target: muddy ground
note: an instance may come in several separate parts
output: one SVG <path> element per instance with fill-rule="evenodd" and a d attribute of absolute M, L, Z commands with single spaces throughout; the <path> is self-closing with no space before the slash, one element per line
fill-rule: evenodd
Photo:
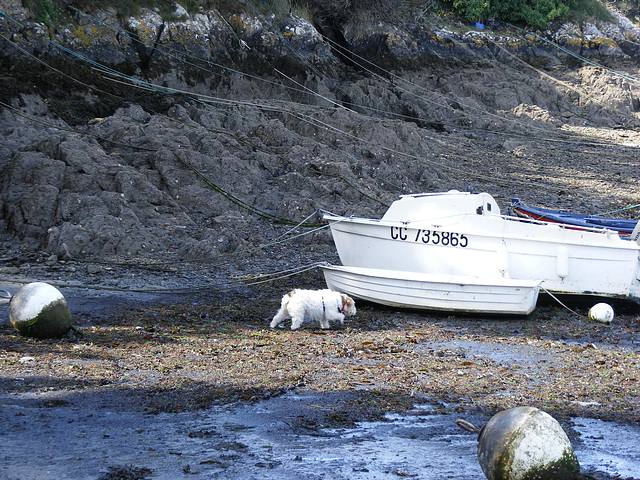
<path fill-rule="evenodd" d="M 545 297 L 531 316 L 498 318 L 397 310 L 359 302 L 357 317 L 327 332 L 308 322 L 298 331 L 267 326 L 278 306 L 280 294 L 295 286 L 311 288 L 324 287 L 319 269 L 278 281 L 217 291 L 162 294 L 64 287 L 62 271 L 80 266 L 72 262 L 47 267 L 44 254 L 21 269 L 59 286 L 69 302 L 79 333 L 62 339 L 36 340 L 19 336 L 8 321 L 7 308 L 0 309 L 0 340 L 2 368 L 0 383 L 4 454 L 0 459 L 0 470 L 7 479 L 234 478 L 446 478 L 462 480 L 484 478 L 475 455 L 476 436 L 460 430 L 454 421 L 461 418 L 480 426 L 501 409 L 528 404 L 542 409 L 560 421 L 572 441 L 583 470 L 598 479 L 640 478 L 638 372 L 640 323 L 637 306 L 615 304 L 616 316 L 611 325 L 598 324 L 585 318 L 590 302 L 570 304 L 574 313 Z M 159 284 L 161 275 L 128 268 L 112 274 L 129 277 L 132 288 L 147 286 L 150 276 Z M 0 288 L 16 291 L 16 284 L 3 279 Z"/>

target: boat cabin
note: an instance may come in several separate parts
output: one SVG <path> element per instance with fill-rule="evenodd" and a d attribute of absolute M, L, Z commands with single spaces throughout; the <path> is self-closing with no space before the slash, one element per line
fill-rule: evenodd
<path fill-rule="evenodd" d="M 401 196 L 399 200 L 394 201 L 382 218 L 383 221 L 398 221 L 402 222 L 415 221 L 465 214 L 474 214 L 486 216 L 495 215 L 500 215 L 500 208 L 489 193 L 478 193 L 462 192 L 454 190 L 442 193 L 425 193 L 405 195 Z"/>

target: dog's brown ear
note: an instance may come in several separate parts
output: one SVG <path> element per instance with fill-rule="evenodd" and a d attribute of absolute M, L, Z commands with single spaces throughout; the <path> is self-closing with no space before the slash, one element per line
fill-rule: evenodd
<path fill-rule="evenodd" d="M 344 298 L 343 300 L 346 305 L 352 305 L 354 302 L 354 300 L 350 297 L 346 295 L 343 296 L 347 298 Z"/>

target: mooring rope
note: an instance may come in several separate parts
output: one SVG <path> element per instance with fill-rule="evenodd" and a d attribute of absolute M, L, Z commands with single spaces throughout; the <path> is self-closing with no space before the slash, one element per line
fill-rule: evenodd
<path fill-rule="evenodd" d="M 211 61 L 210 59 L 200 57 L 184 51 L 180 51 L 172 47 L 157 44 L 153 48 L 162 54 L 178 60 L 196 68 L 218 76 L 222 76 L 221 74 L 194 62 L 184 59 L 184 57 L 202 62 L 210 66 L 232 73 L 268 84 L 301 93 L 301 91 L 295 88 L 267 79 Z M 100 19 L 69 5 L 70 9 L 110 29 L 115 32 L 121 31 L 127 32 L 119 27 L 116 27 L 105 22 Z M 240 39 L 228 23 L 217 10 L 213 10 L 227 25 L 240 42 L 247 43 Z M 139 37 L 136 41 L 146 46 L 140 38 Z"/>
<path fill-rule="evenodd" d="M 57 44 L 54 42 L 50 42 L 55 46 L 62 49 L 66 50 L 69 54 L 77 57 L 85 61 L 91 62 L 101 71 L 105 72 L 109 72 L 114 75 L 117 75 L 118 77 L 126 79 L 131 82 L 133 87 L 137 88 L 144 89 L 144 84 L 149 89 L 162 93 L 171 94 L 182 94 L 186 95 L 197 96 L 206 101 L 211 102 L 213 97 L 203 95 L 176 89 L 169 89 L 166 87 L 160 87 L 156 85 L 122 74 L 111 69 L 81 55 Z M 493 115 L 500 119 L 512 122 L 512 123 L 519 124 L 516 120 L 508 118 L 501 117 L 491 113 L 483 112 L 489 115 Z M 238 101 L 232 101 L 220 99 L 216 99 L 217 101 L 227 105 L 232 104 L 238 104 Z M 489 132 L 500 134 L 506 134 L 505 132 L 499 131 L 494 131 L 487 129 L 483 129 Z M 527 138 L 536 138 L 528 135 L 513 133 L 513 135 L 523 136 Z M 376 109 L 372 109 L 370 110 L 375 110 L 380 113 L 393 114 L 393 112 L 388 112 Z M 353 104 L 355 106 L 366 109 L 369 109 L 371 108 L 363 105 Z M 261 105 L 253 104 L 258 108 L 265 108 L 265 105 Z M 544 138 L 547 141 L 552 141 L 547 134 Z M 281 111 L 283 113 L 289 113 L 289 111 L 283 108 Z M 222 68 L 228 68 L 218 64 L 214 64 Z M 408 118 L 414 118 L 403 115 L 401 117 Z M 424 98 L 425 102 L 429 100 L 423 97 L 418 98 Z M 237 71 L 235 72 L 238 73 L 243 74 L 243 72 Z M 584 139 L 579 143 L 584 144 Z M 205 59 L 201 59 L 204 61 L 209 61 Z M 563 138 L 572 138 L 566 136 Z M 178 58 L 174 54 L 173 57 Z M 208 70 L 211 73 L 216 73 Z M 261 19 L 265 22 L 267 20 Z M 539 137 L 542 141 L 543 138 Z M 254 78 L 260 78 L 259 76 Z M 608 145 L 607 143 L 602 145 Z M 390 74 L 392 72 L 387 72 Z M 437 105 L 442 105 L 438 103 Z M 456 126 L 462 128 L 464 127 Z M 304 119 L 301 120 L 305 121 Z"/>
<path fill-rule="evenodd" d="M 629 210 L 633 209 L 640 208 L 640 204 L 637 204 L 633 205 L 614 210 L 608 211 L 608 212 L 593 214 L 593 216 L 608 216 L 612 214 L 618 213 Z"/>
<path fill-rule="evenodd" d="M 316 96 L 327 101 L 327 98 L 305 87 L 306 91 L 290 87 L 282 84 L 241 72 L 203 58 L 199 57 L 183 52 L 179 52 L 175 49 L 169 47 L 165 48 L 160 45 L 154 45 L 154 49 L 188 64 L 201 68 L 210 73 L 215 74 L 217 73 L 199 66 L 181 58 L 184 57 L 197 59 L 223 69 L 258 80 L 263 81 L 286 88 L 290 88 L 298 92 L 305 92 Z M 401 118 L 413 121 L 413 117 L 375 108 L 360 104 L 346 102 L 346 103 L 358 108 L 371 111 L 373 113 L 383 114 L 388 116 Z M 504 120 L 527 129 L 528 132 L 532 127 L 512 118 L 507 118 L 485 111 L 481 111 L 481 113 L 488 116 L 492 116 L 498 119 Z M 402 90 L 427 102 L 433 103 L 437 106 L 453 109 L 445 100 L 444 104 L 435 102 L 408 90 L 402 88 Z M 556 134 L 555 137 L 561 139 L 567 139 L 572 143 L 578 142 L 584 144 L 584 140 L 577 140 L 575 135 L 568 134 L 560 135 Z M 391 72 L 380 67 L 376 66 L 376 68 L 382 71 L 386 74 L 410 84 L 419 87 L 419 86 L 399 77 Z M 115 30 L 115 27 L 112 26 L 81 12 L 73 7 L 69 7 L 74 10 L 100 22 L 107 27 Z M 358 63 L 354 62 L 364 69 L 370 72 L 377 77 L 384 79 L 385 78 Z M 262 16 L 260 21 L 264 22 L 271 31 L 275 30 L 273 26 Z M 465 129 L 465 127 L 455 124 L 451 124 L 444 121 L 439 121 L 443 124 L 458 128 Z M 327 37 L 323 37 L 327 42 L 332 43 L 336 47 L 343 49 L 343 47 L 337 44 Z M 549 141 L 551 140 L 547 131 L 543 137 L 538 137 L 539 139 Z M 507 133 L 500 131 L 496 131 L 485 129 L 485 131 L 504 135 Z M 240 41 L 241 40 L 226 20 L 222 17 L 225 21 L 227 25 Z M 376 65 L 352 52 L 351 53 L 355 56 L 375 66 Z M 513 133 L 513 135 L 522 136 L 526 138 L 532 138 L 531 135 Z M 264 54 L 260 53 L 264 60 L 271 65 L 271 63 Z M 298 56 L 308 65 L 310 64 L 298 52 Z M 480 111 L 475 107 L 466 104 L 469 109 Z M 167 52 L 167 50 L 175 51 L 180 57 Z M 289 44 L 285 38 L 280 35 L 280 40 Z M 537 129 L 543 131 L 542 127 L 533 126 L 534 130 Z M 272 66 L 277 73 L 281 73 L 276 68 Z M 343 106 L 344 102 L 336 105 Z M 143 87 L 136 85 L 139 89 Z M 186 92 L 180 92 L 184 94 L 189 94 Z M 433 94 L 437 94 L 437 92 L 430 92 Z M 475 129 L 479 131 L 484 129 Z M 444 96 L 438 94 L 442 98 Z"/>
<path fill-rule="evenodd" d="M 627 74 L 624 74 L 604 65 L 596 63 L 565 48 L 552 41 L 545 38 L 533 32 L 531 32 L 506 22 L 500 22 L 515 30 L 520 31 L 537 38 L 559 50 L 575 58 L 586 64 L 606 70 L 615 75 L 625 79 L 634 83 L 640 83 L 640 79 Z"/>
<path fill-rule="evenodd" d="M 295 225 L 295 223 L 290 220 L 270 214 L 248 204 L 217 185 L 191 164 L 181 157 L 178 153 L 174 151 L 174 155 L 178 158 L 180 162 L 194 172 L 195 175 L 211 188 L 225 197 L 231 202 L 253 213 L 261 218 L 267 219 L 277 223 L 281 223 L 289 225 Z M 314 223 L 304 224 L 303 226 L 316 227 L 320 224 Z"/>
<path fill-rule="evenodd" d="M 231 101 L 224 99 L 220 99 L 206 95 L 200 95 L 182 90 L 166 88 L 125 75 L 90 59 L 52 41 L 51 44 L 73 56 L 89 63 L 102 72 L 113 75 L 131 82 L 133 87 L 145 89 L 144 88 L 166 94 L 181 94 L 198 97 L 206 103 L 216 101 L 225 105 L 236 104 L 248 105 L 263 109 L 270 108 L 276 111 L 284 113 L 290 113 L 285 109 L 272 106 L 267 106 L 255 103 Z M 334 133 L 347 136 L 357 141 L 365 141 L 356 135 L 352 135 L 338 128 L 299 112 L 294 115 L 301 120 L 314 124 L 318 127 Z M 458 172 L 465 173 L 465 170 L 458 167 L 451 167 L 441 163 L 428 160 L 423 158 L 421 159 L 414 155 L 404 153 L 388 147 L 382 146 L 381 148 L 393 153 L 429 163 L 435 166 Z M 475 174 L 476 178 L 487 181 L 492 182 L 497 179 L 494 177 Z M 357 190 L 355 186 L 343 177 L 342 178 L 346 183 Z M 3 36 L 3 38 L 18 48 L 18 46 Z M 374 198 L 366 194 L 360 190 L 358 191 L 369 198 Z M 523 182 L 518 180 L 510 182 L 518 184 Z M 99 139 L 110 141 L 112 140 L 96 137 Z M 466 175 L 473 175 L 468 170 Z M 132 148 L 140 148 L 142 147 L 129 146 Z M 267 21 L 262 18 L 261 21 Z M 261 213 L 253 212 L 259 215 Z"/>
<path fill-rule="evenodd" d="M 392 80 L 389 80 L 375 71 L 352 59 L 353 62 L 368 73 L 380 79 L 388 82 L 396 88 L 406 93 L 435 106 L 451 111 L 456 111 L 449 103 L 446 96 L 435 91 L 429 90 L 396 74 L 377 65 L 354 52 L 347 49 L 341 45 L 327 37 L 322 37 L 335 48 L 341 51 L 346 52 L 364 62 L 381 71 Z M 510 118 L 486 111 L 458 99 L 457 103 L 466 109 L 477 112 L 481 115 L 498 119 L 502 121 L 506 121 L 516 126 L 522 127 L 527 132 L 533 129 L 538 130 L 544 135 L 544 139 L 549 139 L 549 131 L 535 125 L 526 124 L 513 118 Z M 429 94 L 435 96 L 443 102 L 437 102 L 406 88 L 401 87 L 398 83 L 394 83 L 394 81 L 409 85 Z M 568 133 L 554 133 L 554 137 L 571 141 L 575 141 L 577 135 Z M 450 123 L 442 119 L 437 121 L 445 125 L 463 129 L 460 125 Z M 530 139 L 531 135 L 524 135 L 510 132 L 509 135 L 525 136 Z M 473 130 L 482 130 L 475 127 Z M 450 40 L 457 43 L 454 39 Z M 493 132 L 487 129 L 486 131 Z"/>
<path fill-rule="evenodd" d="M 540 288 L 548 295 L 560 305 L 567 310 L 578 317 L 584 318 L 585 316 L 573 310 L 562 302 L 560 299 L 540 284 Z"/>
<path fill-rule="evenodd" d="M 280 271 L 250 275 L 233 281 L 196 285 L 188 287 L 144 288 L 129 288 L 95 284 L 89 284 L 57 280 L 47 280 L 47 283 L 58 288 L 73 288 L 106 291 L 111 291 L 123 293 L 164 294 L 185 294 L 202 292 L 207 291 L 221 291 L 231 289 L 240 286 L 253 286 L 280 280 L 299 275 L 308 271 L 313 270 L 327 262 L 316 262 L 314 263 Z M 24 279 L 6 278 L 0 277 L 1 282 L 23 285 L 34 281 L 35 280 Z"/>
<path fill-rule="evenodd" d="M 542 76 L 547 79 L 577 93 L 578 94 L 586 97 L 595 103 L 598 104 L 604 108 L 616 111 L 622 116 L 629 117 L 628 112 L 623 112 L 618 108 L 602 101 L 598 98 L 571 85 L 567 82 L 558 79 L 544 72 L 518 57 L 513 53 L 509 51 L 499 44 L 488 34 L 483 34 L 487 40 L 493 44 L 504 53 Z M 596 125 L 605 127 L 608 126 L 596 119 L 579 114 L 576 112 L 569 110 L 573 114 L 582 118 Z M 548 43 L 557 48 L 563 48 L 553 42 L 548 41 Z M 578 56 L 577 58 L 586 62 L 590 62 L 588 60 Z M 598 67 L 602 66 L 588 63 Z M 606 71 L 607 69 L 603 67 L 602 68 Z M 612 70 L 608 70 L 615 74 Z"/>
<path fill-rule="evenodd" d="M 473 433 L 480 433 L 482 429 L 481 427 L 478 427 L 467 421 L 462 419 L 458 419 L 455 423 L 462 429 L 468 432 Z"/>

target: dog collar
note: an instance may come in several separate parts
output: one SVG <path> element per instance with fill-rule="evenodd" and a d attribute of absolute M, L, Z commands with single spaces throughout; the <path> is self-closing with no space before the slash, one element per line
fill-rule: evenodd
<path fill-rule="evenodd" d="M 340 313 L 344 313 L 344 310 L 346 305 L 346 301 L 344 298 L 342 301 L 342 308 L 340 309 Z"/>

